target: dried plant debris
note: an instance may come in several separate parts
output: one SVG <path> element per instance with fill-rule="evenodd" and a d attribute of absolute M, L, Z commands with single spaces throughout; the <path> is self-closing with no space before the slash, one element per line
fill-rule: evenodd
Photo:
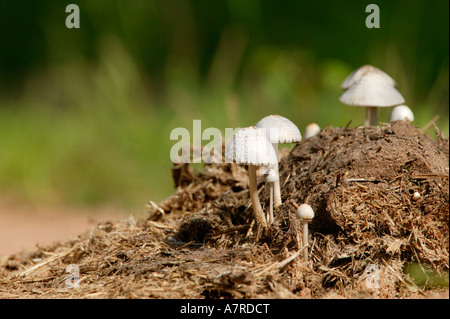
<path fill-rule="evenodd" d="M 174 165 L 172 172 L 177 192 L 161 203 L 148 202 L 148 218 L 139 220 L 130 219 L 101 224 L 71 241 L 38 247 L 34 253 L 12 255 L 0 262 L 0 297 L 5 298 L 397 298 L 423 297 L 430 290 L 435 298 L 441 289 L 448 299 L 449 243 L 449 172 L 448 141 L 438 134 L 437 140 L 421 135 L 418 129 L 403 120 L 380 127 L 348 128 L 324 128 L 319 135 L 305 140 L 291 150 L 281 150 L 280 176 L 283 204 L 274 210 L 275 220 L 266 236 L 257 239 L 248 190 L 247 167 L 233 164 L 205 164 L 204 170 L 196 171 L 188 164 Z M 301 262 L 301 228 L 292 203 L 307 203 L 315 210 L 315 217 L 310 225 L 310 257 L 308 262 Z M 269 189 L 261 176 L 258 181 L 259 196 L 264 210 L 268 211 Z M 70 277 L 70 265 L 75 265 L 78 277 Z M 77 282 L 77 288 L 71 288 L 69 279 Z"/>

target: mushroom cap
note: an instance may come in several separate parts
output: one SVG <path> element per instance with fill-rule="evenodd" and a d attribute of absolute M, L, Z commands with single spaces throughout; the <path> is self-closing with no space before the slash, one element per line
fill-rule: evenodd
<path fill-rule="evenodd" d="M 318 124 L 314 123 L 311 123 L 307 125 L 305 129 L 305 138 L 309 138 L 315 136 L 319 134 L 321 130 Z"/>
<path fill-rule="evenodd" d="M 314 212 L 310 205 L 306 204 L 301 204 L 297 210 L 296 213 L 297 218 L 310 220 L 314 218 Z"/>
<path fill-rule="evenodd" d="M 302 138 L 299 130 L 295 124 L 288 119 L 282 116 L 278 115 L 269 115 L 260 120 L 255 126 L 265 131 L 271 143 L 288 143 L 299 142 Z"/>
<path fill-rule="evenodd" d="M 354 71 L 349 75 L 346 78 L 341 85 L 341 89 L 346 90 L 348 89 L 356 82 L 362 77 L 367 75 L 368 74 L 373 73 L 378 74 L 381 76 L 389 83 L 393 86 L 397 86 L 397 83 L 387 74 L 381 70 L 373 66 L 367 64 L 362 66 Z"/>
<path fill-rule="evenodd" d="M 414 116 L 412 111 L 408 106 L 404 105 L 399 105 L 395 107 L 394 107 L 390 115 L 390 121 L 405 120 L 407 120 L 411 122 L 414 121 Z"/>
<path fill-rule="evenodd" d="M 275 151 L 272 145 L 263 130 L 253 126 L 241 129 L 233 135 L 232 139 L 228 143 L 225 149 L 225 159 L 229 162 L 234 162 L 244 164 L 251 164 L 257 166 L 263 166 L 274 165 L 278 163 Z"/>
<path fill-rule="evenodd" d="M 279 175 L 277 173 L 274 169 L 270 169 L 268 172 L 266 179 L 267 182 L 274 183 L 279 181 Z"/>
<path fill-rule="evenodd" d="M 388 107 L 398 105 L 404 103 L 405 101 L 403 97 L 392 84 L 391 82 L 387 80 L 384 76 L 377 72 L 369 72 L 357 80 L 348 90 L 343 93 L 339 99 L 342 103 L 353 106 L 374 107 Z"/>

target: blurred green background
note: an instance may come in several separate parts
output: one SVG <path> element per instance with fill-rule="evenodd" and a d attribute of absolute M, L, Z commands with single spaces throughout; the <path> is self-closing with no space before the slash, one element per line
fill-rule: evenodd
<path fill-rule="evenodd" d="M 363 64 L 372 64 L 382 69 L 397 81 L 399 90 L 415 113 L 415 125 L 422 127 L 438 114 L 438 127 L 448 137 L 449 71 L 449 4 L 448 0 L 358 1 L 149 0 L 92 0 L 72 1 L 80 7 L 81 29 L 67 29 L 65 7 L 72 2 L 44 0 L 40 1 L 2 0 L 0 6 L 0 196 L 14 198 L 22 202 L 42 204 L 93 205 L 107 204 L 130 208 L 141 207 L 149 200 L 160 201 L 174 192 L 169 152 L 175 142 L 169 139 L 171 129 L 185 127 L 192 131 L 192 119 L 202 119 L 202 128 L 242 127 L 252 125 L 268 114 L 281 114 L 296 123 L 302 132 L 308 123 L 315 122 L 322 126 L 344 126 L 352 119 L 351 126 L 363 125 L 364 110 L 342 105 L 338 100 L 342 92 L 339 86 L 349 73 Z M 380 29 L 366 29 L 366 6 L 371 3 L 380 5 Z M 379 111 L 379 120 L 387 121 L 390 109 Z"/>

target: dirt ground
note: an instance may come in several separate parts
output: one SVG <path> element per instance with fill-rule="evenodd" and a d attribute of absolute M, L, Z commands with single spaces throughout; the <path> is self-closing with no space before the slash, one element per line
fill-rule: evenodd
<path fill-rule="evenodd" d="M 125 219 L 131 215 L 139 216 L 142 212 L 118 209 L 108 207 L 98 208 L 79 208 L 56 205 L 35 206 L 19 204 L 15 201 L 4 199 L 0 199 L 0 258 L 9 256 L 14 253 L 25 252 L 30 252 L 36 249 L 37 245 L 69 240 L 90 229 L 100 223 L 110 220 L 114 220 Z"/>
<path fill-rule="evenodd" d="M 40 246 L 29 252 L 12 254 L 2 259 L 0 266 L 0 298 L 282 298 L 286 299 L 307 298 L 448 298 L 449 246 L 449 190 L 448 141 L 437 132 L 437 140 L 421 135 L 418 129 L 402 120 L 377 128 L 325 128 L 318 136 L 302 141 L 293 149 L 281 150 L 280 175 L 283 204 L 274 210 L 275 222 L 260 235 L 254 220 L 248 192 L 248 179 L 246 166 L 234 164 L 212 164 L 199 171 L 186 164 L 176 165 L 172 171 L 176 192 L 161 203 L 148 202 L 145 217 L 116 220 L 101 223 L 72 239 Z M 315 210 L 315 217 L 310 224 L 308 261 L 302 259 L 302 227 L 296 217 L 295 206 L 306 202 Z M 261 175 L 258 180 L 259 195 L 264 211 L 269 207 L 269 188 Z"/>

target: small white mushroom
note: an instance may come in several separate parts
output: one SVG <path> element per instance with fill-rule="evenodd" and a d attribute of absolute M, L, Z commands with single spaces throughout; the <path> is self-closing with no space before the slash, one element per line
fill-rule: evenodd
<path fill-rule="evenodd" d="M 305 139 L 315 136 L 319 134 L 321 130 L 318 124 L 314 123 L 311 123 L 307 125 L 305 129 Z"/>
<path fill-rule="evenodd" d="M 304 261 L 308 261 L 308 224 L 314 217 L 314 212 L 310 205 L 306 204 L 301 204 L 298 208 L 296 212 L 296 214 L 297 218 L 301 219 L 303 227 L 303 236 L 302 240 L 303 246 L 303 257 Z"/>
<path fill-rule="evenodd" d="M 234 162 L 244 164 L 248 164 L 249 184 L 249 190 L 256 222 L 263 230 L 267 228 L 267 223 L 259 199 L 257 190 L 256 171 L 256 166 L 264 166 L 275 165 L 277 162 L 277 158 L 274 150 L 264 131 L 253 126 L 241 129 L 234 135 L 227 145 L 225 151 L 225 159 L 229 162 Z"/>
<path fill-rule="evenodd" d="M 414 121 L 414 116 L 412 111 L 408 106 L 404 105 L 399 105 L 395 107 L 394 107 L 390 115 L 390 121 L 406 120 L 410 122 Z"/>
<path fill-rule="evenodd" d="M 347 105 L 365 107 L 366 109 L 366 115 L 365 126 L 377 126 L 377 107 L 389 107 L 398 105 L 404 103 L 405 101 L 403 97 L 397 90 L 395 81 L 382 71 L 370 65 L 366 65 L 351 73 L 345 80 L 341 87 L 346 90 L 339 99 L 343 103 Z"/>
<path fill-rule="evenodd" d="M 282 116 L 278 115 L 269 115 L 260 120 L 255 126 L 265 130 L 268 137 L 273 146 L 273 147 L 278 159 L 278 143 L 292 143 L 301 141 L 302 137 L 300 132 L 296 125 L 286 118 Z M 274 206 L 276 207 L 282 204 L 281 196 L 280 183 L 275 181 L 274 186 Z M 276 165 L 273 167 L 279 175 L 278 161 L 277 159 Z"/>
<path fill-rule="evenodd" d="M 279 176 L 277 172 L 273 169 L 270 169 L 266 177 L 266 181 L 269 183 L 270 191 L 269 216 L 268 220 L 269 224 L 272 224 L 274 220 L 273 209 L 274 203 L 273 205 L 274 189 L 274 183 L 279 182 Z"/>
<path fill-rule="evenodd" d="M 418 192 L 414 192 L 413 196 L 412 197 L 413 200 L 416 201 L 420 199 L 421 198 L 421 194 Z"/>

